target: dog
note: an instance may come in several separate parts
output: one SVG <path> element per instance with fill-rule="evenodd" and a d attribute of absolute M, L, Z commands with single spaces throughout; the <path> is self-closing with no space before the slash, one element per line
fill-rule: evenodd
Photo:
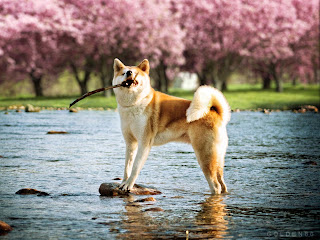
<path fill-rule="evenodd" d="M 191 144 L 195 152 L 196 157 L 208 183 L 212 194 L 219 194 L 227 192 L 227 188 L 223 176 L 224 160 L 228 143 L 228 139 L 226 126 L 230 119 L 230 106 L 222 93 L 218 90 L 212 87 L 206 86 L 200 86 L 196 91 L 192 101 L 168 95 L 154 90 L 151 86 L 149 74 L 150 68 L 149 62 L 146 58 L 137 66 L 125 66 L 117 57 L 114 61 L 114 70 L 113 85 L 120 84 L 124 81 L 135 79 L 129 87 L 123 87 L 114 89 L 115 94 L 121 121 L 121 129 L 126 144 L 125 167 L 123 180 L 120 185 L 120 189 L 126 191 L 130 191 L 133 187 L 136 180 L 149 154 L 151 147 L 164 144 L 172 141 L 188 143 Z"/>

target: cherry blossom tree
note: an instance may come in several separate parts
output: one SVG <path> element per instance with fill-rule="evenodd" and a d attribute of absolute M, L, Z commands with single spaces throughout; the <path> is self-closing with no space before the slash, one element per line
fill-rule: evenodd
<path fill-rule="evenodd" d="M 65 7 L 71 9 L 73 18 L 79 20 L 78 31 L 81 37 L 75 36 L 70 36 L 69 39 L 74 39 L 66 42 L 66 49 L 69 53 L 64 56 L 73 56 L 68 60 L 72 71 L 81 87 L 82 93 L 87 92 L 87 84 L 92 74 L 97 74 L 99 77 L 103 86 L 110 85 L 113 73 L 112 66 L 113 59 L 116 57 L 122 59 L 126 64 L 130 65 L 135 64 L 145 58 L 149 58 L 153 68 L 159 71 L 163 70 L 166 77 L 166 70 L 171 67 L 183 63 L 183 46 L 182 39 L 184 35 L 178 23 L 178 18 L 170 11 L 171 1 L 158 1 L 154 0 L 148 1 L 139 0 L 137 1 L 115 0 L 102 1 L 84 0 L 63 0 Z"/>
<path fill-rule="evenodd" d="M 307 2 L 300 0 L 294 0 L 293 4 L 296 10 L 298 18 L 302 20 L 306 25 L 306 29 L 307 29 L 300 39 L 300 40 L 294 43 L 291 47 L 294 54 L 292 58 L 285 64 L 286 71 L 293 80 L 294 85 L 297 79 L 304 83 L 320 83 L 320 77 L 319 68 L 320 64 L 319 59 L 320 46 L 319 33 L 319 1 L 315 0 L 311 0 Z"/>
<path fill-rule="evenodd" d="M 242 56 L 247 57 L 247 61 L 253 70 L 261 74 L 264 84 L 264 88 L 270 88 L 271 79 L 276 82 L 276 91 L 283 92 L 282 79 L 283 75 L 289 68 L 289 66 L 297 56 L 294 47 L 300 42 L 305 42 L 303 38 L 314 22 L 314 11 L 318 11 L 317 1 L 313 1 L 289 0 L 285 1 L 277 0 L 266 1 L 254 0 L 243 0 L 243 7 L 242 11 L 244 23 L 241 28 L 244 32 L 243 39 L 246 43 L 240 53 Z M 312 38 L 313 43 L 318 38 Z"/>
<path fill-rule="evenodd" d="M 6 66 L 6 74 L 11 73 L 10 76 L 17 80 L 28 77 L 33 82 L 35 93 L 38 97 L 43 95 L 42 83 L 44 76 L 56 75 L 62 67 L 59 57 L 59 42 L 57 41 L 60 33 L 71 29 L 70 25 L 66 19 L 66 13 L 60 5 L 58 1 L 52 0 L 45 0 L 41 1 L 33 0 L 26 1 L 12 0 L 1 0 L 0 3 L 0 33 L 1 31 L 0 51 L 2 66 Z"/>
<path fill-rule="evenodd" d="M 238 69 L 250 69 L 261 74 L 264 79 L 264 86 L 268 88 L 272 79 L 276 82 L 277 91 L 282 91 L 282 75 L 289 70 L 288 63 L 298 56 L 296 49 L 300 49 L 302 45 L 309 41 L 314 43 L 318 41 L 316 37 L 309 35 L 316 32 L 309 30 L 313 22 L 318 22 L 317 13 L 319 6 L 316 0 L 307 1 L 299 0 L 241 0 L 237 1 L 217 0 L 202 0 L 196 1 L 183 0 L 174 2 L 176 9 L 181 12 L 181 24 L 187 31 L 185 42 L 186 69 L 190 69 L 197 73 L 201 84 L 213 83 L 216 87 L 222 89 L 226 89 L 226 81 L 232 72 Z M 311 57 L 311 50 L 305 58 L 316 59 Z M 303 47 L 304 51 L 315 48 Z M 300 69 L 304 69 L 300 63 Z"/>
<path fill-rule="evenodd" d="M 242 48 L 243 43 L 241 39 L 241 9 L 242 5 L 240 0 L 231 1 L 205 0 L 194 1 L 190 0 L 181 0 L 176 5 L 177 10 L 181 12 L 181 25 L 187 32 L 187 36 L 184 41 L 186 50 L 185 53 L 186 62 L 185 69 L 196 72 L 200 80 L 200 84 L 207 84 L 212 82 L 218 89 L 226 89 L 227 80 L 230 75 L 237 67 L 240 61 L 239 52 Z"/>
<path fill-rule="evenodd" d="M 277 91 L 282 91 L 282 78 L 284 74 L 300 79 L 305 82 L 317 81 L 319 73 L 318 39 L 319 5 L 318 0 L 236 0 L 232 1 L 224 0 L 148 0 L 129 1 L 125 0 L 0 0 L 0 81 L 5 78 L 16 81 L 27 78 L 31 79 L 37 95 L 43 95 L 42 82 L 68 68 L 77 81 L 82 93 L 88 92 L 87 85 L 93 74 L 98 76 L 103 86 L 111 85 L 112 75 L 112 62 L 115 57 L 119 58 L 128 65 L 136 64 L 145 58 L 149 59 L 153 70 L 151 74 L 157 89 L 167 92 L 170 80 L 179 69 L 197 73 L 201 84 L 211 84 L 220 89 L 226 89 L 229 76 L 235 71 L 243 70 L 255 72 L 262 76 L 265 89 L 270 87 L 271 81 L 276 81 Z"/>

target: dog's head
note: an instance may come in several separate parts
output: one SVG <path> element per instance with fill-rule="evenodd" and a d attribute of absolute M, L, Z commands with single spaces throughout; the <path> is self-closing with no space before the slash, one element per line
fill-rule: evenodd
<path fill-rule="evenodd" d="M 120 84 L 124 81 L 129 79 L 133 80 L 134 79 L 136 80 L 135 83 L 130 86 L 130 88 L 137 88 L 140 86 L 150 82 L 149 75 L 150 66 L 149 65 L 149 60 L 145 59 L 137 66 L 125 66 L 120 60 L 116 58 L 114 61 L 114 72 L 113 85 Z"/>
<path fill-rule="evenodd" d="M 123 82 L 127 80 L 136 80 L 128 87 L 122 87 L 114 89 L 114 91 L 117 97 L 118 101 L 120 97 L 122 100 L 129 98 L 133 101 L 135 100 L 132 98 L 139 98 L 149 94 L 151 88 L 149 74 L 150 67 L 149 62 L 146 58 L 137 66 L 125 66 L 117 57 L 114 61 L 114 70 L 113 85 L 121 84 Z"/>

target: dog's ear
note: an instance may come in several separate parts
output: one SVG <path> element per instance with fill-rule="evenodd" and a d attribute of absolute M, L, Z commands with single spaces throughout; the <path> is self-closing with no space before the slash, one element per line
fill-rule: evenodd
<path fill-rule="evenodd" d="M 123 68 L 126 66 L 117 58 L 115 58 L 114 61 L 114 72 L 118 72 Z"/>
<path fill-rule="evenodd" d="M 150 67 L 149 62 L 147 59 L 145 59 L 138 65 L 138 69 L 139 67 L 140 69 L 148 74 L 149 74 Z"/>

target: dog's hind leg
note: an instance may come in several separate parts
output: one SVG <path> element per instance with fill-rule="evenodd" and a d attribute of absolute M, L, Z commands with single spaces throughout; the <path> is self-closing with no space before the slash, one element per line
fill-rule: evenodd
<path fill-rule="evenodd" d="M 226 193 L 227 191 L 227 187 L 224 181 L 223 172 L 223 167 L 219 167 L 218 172 L 218 180 L 221 186 L 221 193 Z"/>
<path fill-rule="evenodd" d="M 215 135 L 213 131 L 209 129 L 194 129 L 189 132 L 191 142 L 193 147 L 199 164 L 202 170 L 209 185 L 212 194 L 220 194 L 227 191 L 227 189 L 223 179 L 223 174 L 224 156 L 226 148 L 225 144 L 218 142 Z"/>
<path fill-rule="evenodd" d="M 215 156 L 212 154 L 209 155 L 204 152 L 198 151 L 200 150 L 195 150 L 197 158 L 197 159 L 202 170 L 209 185 L 212 194 L 221 194 L 222 192 L 222 188 L 221 184 L 219 180 L 218 168 Z"/>

